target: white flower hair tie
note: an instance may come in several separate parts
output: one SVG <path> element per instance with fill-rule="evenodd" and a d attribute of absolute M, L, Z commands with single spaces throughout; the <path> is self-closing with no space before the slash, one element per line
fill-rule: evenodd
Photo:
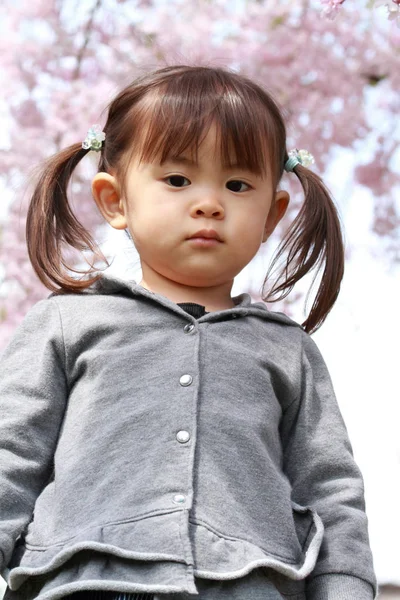
<path fill-rule="evenodd" d="M 102 147 L 103 141 L 105 140 L 106 134 L 101 130 L 100 125 L 94 124 L 88 131 L 87 135 L 85 139 L 82 143 L 82 149 L 89 150 L 100 151 Z"/>
<path fill-rule="evenodd" d="M 295 166 L 299 164 L 305 167 L 307 167 L 315 162 L 314 158 L 307 150 L 303 149 L 298 150 L 297 148 L 292 150 L 288 153 L 289 158 L 285 164 L 284 169 L 288 172 L 293 171 Z"/>

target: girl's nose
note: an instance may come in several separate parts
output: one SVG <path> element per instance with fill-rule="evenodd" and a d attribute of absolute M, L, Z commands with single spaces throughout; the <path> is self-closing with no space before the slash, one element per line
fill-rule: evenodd
<path fill-rule="evenodd" d="M 222 219 L 224 216 L 224 209 L 219 201 L 216 196 L 209 196 L 198 201 L 193 205 L 191 210 L 192 216 L 201 216 L 212 217 Z"/>

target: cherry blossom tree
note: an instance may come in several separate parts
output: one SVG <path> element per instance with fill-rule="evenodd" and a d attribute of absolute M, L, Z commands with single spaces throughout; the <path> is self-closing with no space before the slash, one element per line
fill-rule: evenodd
<path fill-rule="evenodd" d="M 0 109 L 7 122 L 0 144 L 0 176 L 4 186 L 12 195 L 6 217 L 0 225 L 0 267 L 3 271 L 0 292 L 1 345 L 5 345 L 15 327 L 32 304 L 49 294 L 30 267 L 25 242 L 25 217 L 34 178 L 41 161 L 65 146 L 83 140 L 89 127 L 105 118 L 102 112 L 119 88 L 144 71 L 173 63 L 221 65 L 236 69 L 253 78 L 270 91 L 281 105 L 288 124 L 288 148 L 307 148 L 316 158 L 315 168 L 322 176 L 335 146 L 355 148 L 375 133 L 365 110 L 365 91 L 372 86 L 378 90 L 378 105 L 387 120 L 386 133 L 377 134 L 375 156 L 368 164 L 358 166 L 354 174 L 359 182 L 371 189 L 375 196 L 375 232 L 396 244 L 399 221 L 395 203 L 395 190 L 399 183 L 399 174 L 393 166 L 393 158 L 398 148 L 400 30 L 391 12 L 384 25 L 375 17 L 379 9 L 363 1 L 313 0 L 271 2 L 266 0 L 128 0 L 94 0 L 81 3 L 76 0 L 5 0 L 0 7 L 0 66 L 3 82 L 0 99 Z M 97 167 L 97 157 L 89 154 L 78 167 L 71 186 L 72 206 L 77 217 L 100 244 L 105 240 L 107 229 L 91 197 L 89 182 Z M 68 264 L 80 264 L 91 259 L 66 246 L 65 255 Z M 291 177 L 288 187 L 297 207 L 301 197 L 299 183 Z"/>
<path fill-rule="evenodd" d="M 391 21 L 395 21 L 400 28 L 400 0 L 369 0 L 366 5 L 371 8 L 381 6 L 385 6 L 388 13 L 388 19 Z M 330 19 L 335 19 L 342 6 L 346 0 L 319 0 L 323 6 L 322 14 Z"/>

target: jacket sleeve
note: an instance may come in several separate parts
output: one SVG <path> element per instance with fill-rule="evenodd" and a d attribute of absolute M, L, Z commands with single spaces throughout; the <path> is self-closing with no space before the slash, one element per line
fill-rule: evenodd
<path fill-rule="evenodd" d="M 64 369 L 64 349 L 59 312 L 56 300 L 48 298 L 40 301 L 28 312 L 0 358 L 0 573 L 6 573 L 17 539 L 32 519 L 35 502 L 52 474 L 53 458 L 66 405 L 67 387 Z"/>
<path fill-rule="evenodd" d="M 336 400 L 328 370 L 316 345 L 309 335 L 302 331 L 303 341 L 301 364 L 301 387 L 299 395 L 285 410 L 281 423 L 284 469 L 292 487 L 292 500 L 301 505 L 314 507 L 324 525 L 324 535 L 315 568 L 306 580 L 307 600 L 371 600 L 376 597 L 377 587 L 369 541 L 367 516 L 365 512 L 364 485 L 361 473 L 353 457 L 352 449 L 344 422 Z"/>

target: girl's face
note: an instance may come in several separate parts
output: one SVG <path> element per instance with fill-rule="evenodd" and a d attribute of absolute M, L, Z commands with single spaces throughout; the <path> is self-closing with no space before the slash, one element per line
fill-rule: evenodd
<path fill-rule="evenodd" d="M 104 217 L 116 229 L 128 228 L 140 256 L 144 281 L 149 275 L 185 286 L 196 287 L 208 287 L 228 284 L 248 264 L 284 214 L 289 200 L 288 192 L 282 191 L 273 194 L 271 180 L 239 168 L 224 169 L 218 156 L 217 131 L 213 125 L 199 148 L 198 164 L 192 163 L 189 151 L 161 165 L 157 162 L 139 164 L 135 158 L 128 169 L 126 183 L 126 197 L 120 197 L 118 183 L 114 177 L 105 173 L 98 173 L 93 180 L 92 188 L 94 197 Z M 219 240 L 208 241 L 192 238 L 200 230 L 214 231 Z"/>

